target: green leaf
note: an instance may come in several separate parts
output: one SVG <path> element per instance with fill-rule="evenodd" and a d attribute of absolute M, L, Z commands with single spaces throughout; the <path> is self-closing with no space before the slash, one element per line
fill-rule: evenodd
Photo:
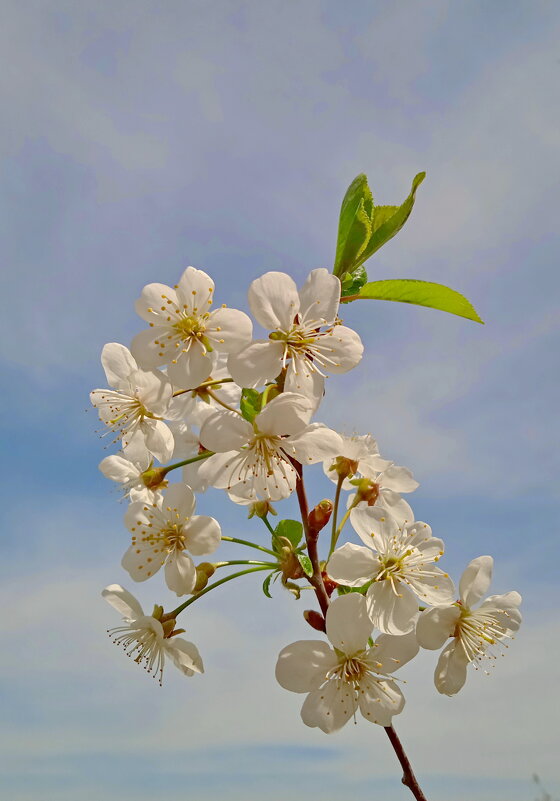
<path fill-rule="evenodd" d="M 294 548 L 297 548 L 303 534 L 303 527 L 300 521 L 286 519 L 287 520 L 280 520 L 275 529 L 275 535 L 279 537 L 285 537 L 291 542 Z"/>
<path fill-rule="evenodd" d="M 272 597 L 269 590 L 270 585 L 272 577 L 274 576 L 274 573 L 270 573 L 265 579 L 262 586 L 263 592 L 266 596 L 267 597 L 271 599 Z"/>
<path fill-rule="evenodd" d="M 313 569 L 311 561 L 307 555 L 303 554 L 298 554 L 297 557 L 300 564 L 305 574 L 310 578 L 313 574 Z"/>
<path fill-rule="evenodd" d="M 372 583 L 372 580 L 360 587 L 349 587 L 341 585 L 337 586 L 337 591 L 338 595 L 344 595 L 352 593 L 357 593 L 365 595 Z"/>
<path fill-rule="evenodd" d="M 373 299 L 394 301 L 429 307 L 443 311 L 484 324 L 482 320 L 468 299 L 459 293 L 441 284 L 413 279 L 392 279 L 367 283 L 362 287 L 356 299 Z"/>
<path fill-rule="evenodd" d="M 416 191 L 425 178 L 426 172 L 421 172 L 414 177 L 410 194 L 400 206 L 384 206 L 374 207 L 372 218 L 372 232 L 366 247 L 362 250 L 359 258 L 355 263 L 354 267 L 361 265 L 401 230 L 410 215 L 414 204 Z"/>
<path fill-rule="evenodd" d="M 365 174 L 360 174 L 354 180 L 349 187 L 342 202 L 339 221 L 335 262 L 333 274 L 341 278 L 354 267 L 368 243 L 372 232 L 371 219 L 373 208 L 373 198 Z"/>
<path fill-rule="evenodd" d="M 243 388 L 240 401 L 240 410 L 243 418 L 252 423 L 257 414 L 260 412 L 262 403 L 262 394 L 255 389 L 251 389 Z"/>
<path fill-rule="evenodd" d="M 359 266 L 354 272 L 346 274 L 342 280 L 341 296 L 344 297 L 350 295 L 357 294 L 361 288 L 367 281 L 367 274 L 363 266 Z"/>

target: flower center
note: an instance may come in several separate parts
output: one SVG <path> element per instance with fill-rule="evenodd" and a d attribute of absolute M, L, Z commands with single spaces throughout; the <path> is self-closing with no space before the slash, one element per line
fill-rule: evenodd
<path fill-rule="evenodd" d="M 503 649 L 507 649 L 508 645 L 502 640 L 514 638 L 508 633 L 507 616 L 506 610 L 494 609 L 490 612 L 480 611 L 472 611 L 467 607 L 461 606 L 461 615 L 457 623 L 453 634 L 460 642 L 466 656 L 469 661 L 475 664 L 475 668 L 484 659 L 495 661 L 499 655 L 503 655 Z"/>
<path fill-rule="evenodd" d="M 178 321 L 173 324 L 173 328 L 177 333 L 181 339 L 187 340 L 193 337 L 201 339 L 206 329 L 202 318 L 193 316 L 181 316 Z"/>

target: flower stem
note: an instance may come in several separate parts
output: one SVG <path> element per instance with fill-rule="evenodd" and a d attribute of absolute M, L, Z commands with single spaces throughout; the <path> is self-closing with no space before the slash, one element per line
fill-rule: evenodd
<path fill-rule="evenodd" d="M 338 536 L 337 531 L 337 522 L 339 505 L 342 486 L 344 479 L 344 475 L 339 475 L 338 478 L 336 489 L 332 519 L 332 524 L 331 541 L 329 553 L 329 559 L 335 549 Z"/>
<path fill-rule="evenodd" d="M 384 727 L 388 737 L 399 761 L 403 770 L 402 783 L 409 788 L 411 792 L 417 801 L 427 801 L 426 797 L 420 787 L 414 773 L 410 762 L 405 752 L 401 742 L 393 726 Z"/>
<path fill-rule="evenodd" d="M 278 569 L 278 563 L 267 562 L 252 560 L 230 560 L 226 561 L 213 563 L 214 568 L 219 568 L 228 566 L 233 565 L 259 565 L 268 567 L 272 569 Z"/>
<path fill-rule="evenodd" d="M 241 416 L 241 412 L 225 402 L 220 399 L 215 393 L 212 389 L 208 388 L 207 387 L 206 392 L 214 401 L 227 410 L 235 413 Z"/>
<path fill-rule="evenodd" d="M 252 542 L 233 537 L 222 536 L 222 541 L 234 542 L 240 544 L 257 549 L 277 558 L 277 554 L 273 551 L 257 544 Z"/>
<path fill-rule="evenodd" d="M 180 461 L 176 463 L 163 468 L 165 475 L 170 471 L 183 466 L 203 460 L 215 454 L 211 451 L 206 451 L 202 453 L 190 458 Z"/>
<path fill-rule="evenodd" d="M 204 382 L 197 387 L 188 389 L 182 389 L 174 392 L 173 397 L 190 392 L 196 392 L 200 390 L 204 391 L 209 387 L 220 385 L 226 383 L 233 382 L 233 378 L 224 378 L 222 379 L 214 379 Z"/>
<path fill-rule="evenodd" d="M 323 615 L 325 615 L 329 605 L 329 597 L 325 588 L 323 580 L 319 561 L 317 545 L 318 541 L 318 533 L 313 533 L 310 528 L 308 520 L 309 515 L 307 498 L 303 478 L 303 468 L 300 462 L 292 461 L 297 473 L 296 488 L 296 492 L 300 509 L 307 546 L 307 552 L 313 568 L 313 573 L 309 580 L 315 591 Z"/>
<path fill-rule="evenodd" d="M 168 614 L 175 617 L 202 596 L 221 585 L 227 582 L 244 575 L 259 571 L 270 570 L 270 567 L 268 565 L 255 567 L 232 574 L 221 579 L 208 586 L 189 599 Z"/>
<path fill-rule="evenodd" d="M 265 524 L 267 528 L 271 534 L 274 539 L 276 536 L 275 532 L 267 517 L 268 516 L 265 516 L 261 518 Z"/>

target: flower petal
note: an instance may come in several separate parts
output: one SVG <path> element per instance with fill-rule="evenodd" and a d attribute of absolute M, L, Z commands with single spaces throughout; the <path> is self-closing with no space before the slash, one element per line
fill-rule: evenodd
<path fill-rule="evenodd" d="M 372 655 L 378 664 L 378 672 L 385 674 L 389 674 L 403 666 L 415 657 L 419 651 L 419 645 L 414 630 L 406 635 L 398 636 L 383 634 L 376 639 Z"/>
<path fill-rule="evenodd" d="M 176 667 L 187 676 L 191 676 L 197 673 L 201 674 L 204 673 L 203 663 L 197 648 L 192 642 L 187 641 L 178 636 L 164 641 L 164 648 Z"/>
<path fill-rule="evenodd" d="M 192 316 L 197 317 L 208 312 L 213 300 L 214 281 L 203 271 L 190 266 L 185 269 L 179 281 L 177 287 L 177 300 L 183 312 L 188 316 Z"/>
<path fill-rule="evenodd" d="M 228 359 L 228 371 L 238 386 L 249 388 L 255 388 L 275 379 L 281 372 L 283 365 L 283 359 L 284 347 L 281 342 L 268 340 L 256 340 L 238 352 L 230 355 Z"/>
<path fill-rule="evenodd" d="M 352 525 L 360 538 L 365 544 L 381 553 L 385 552 L 389 549 L 391 541 L 399 534 L 400 527 L 397 521 L 382 508 L 374 507 L 362 506 L 356 508 L 351 512 L 350 519 Z"/>
<path fill-rule="evenodd" d="M 435 650 L 443 646 L 446 640 L 452 635 L 461 614 L 460 608 L 456 605 L 452 605 L 447 607 L 438 607 L 424 610 L 420 615 L 417 621 L 416 628 L 416 634 L 419 645 L 424 649 Z"/>
<path fill-rule="evenodd" d="M 196 581 L 196 570 L 193 562 L 190 556 L 186 552 L 174 550 L 168 557 L 165 566 L 165 578 L 168 588 L 179 596 L 191 593 L 194 588 Z"/>
<path fill-rule="evenodd" d="M 326 459 L 333 459 L 340 450 L 341 438 L 338 433 L 319 423 L 312 423 L 301 432 L 286 439 L 283 450 L 302 464 L 313 464 Z"/>
<path fill-rule="evenodd" d="M 108 343 L 102 348 L 101 360 L 107 379 L 109 386 L 116 388 L 120 388 L 132 372 L 138 369 L 138 365 L 129 350 L 124 345 L 117 343 Z"/>
<path fill-rule="evenodd" d="M 404 696 L 394 681 L 379 681 L 370 676 L 366 676 L 360 683 L 360 692 L 358 698 L 359 708 L 364 718 L 369 721 L 385 727 L 390 726 L 393 716 L 401 712 L 405 704 Z"/>
<path fill-rule="evenodd" d="M 119 455 L 111 455 L 103 459 L 99 465 L 99 469 L 105 477 L 120 483 L 124 483 L 133 479 L 139 478 L 140 470 L 128 459 Z"/>
<path fill-rule="evenodd" d="M 373 626 L 368 615 L 366 601 L 360 593 L 351 593 L 336 598 L 328 608 L 326 616 L 326 633 L 333 646 L 349 656 L 367 647 L 368 639 L 371 634 Z"/>
<path fill-rule="evenodd" d="M 336 582 L 345 586 L 361 587 L 379 573 L 379 560 L 370 549 L 350 543 L 346 544 L 334 551 L 326 567 L 328 575 Z"/>
<path fill-rule="evenodd" d="M 392 465 L 385 469 L 379 479 L 379 482 L 382 486 L 399 493 L 404 492 L 412 492 L 420 485 L 414 478 L 411 471 L 407 468 L 395 465 Z"/>
<path fill-rule="evenodd" d="M 160 463 L 165 463 L 169 461 L 173 453 L 174 445 L 173 435 L 167 425 L 161 420 L 144 421 L 143 427 L 146 447 Z M 134 447 L 132 438 L 128 447 Z"/>
<path fill-rule="evenodd" d="M 294 356 L 288 365 L 284 385 L 284 390 L 288 392 L 293 392 L 306 396 L 312 403 L 313 412 L 317 409 L 324 395 L 325 380 L 323 376 L 314 370 L 309 369 L 309 364 L 305 358 L 297 358 Z"/>
<path fill-rule="evenodd" d="M 152 369 L 166 363 L 172 356 L 161 347 L 160 343 L 166 340 L 168 333 L 168 329 L 160 325 L 143 330 L 135 335 L 131 343 L 131 351 L 139 366 L 144 369 Z"/>
<path fill-rule="evenodd" d="M 211 375 L 215 359 L 215 354 L 206 352 L 202 345 L 196 342 L 189 349 L 186 353 L 183 353 L 177 358 L 176 363 L 170 363 L 168 367 L 168 374 L 169 378 L 175 386 L 185 389 L 193 389 L 197 387 Z"/>
<path fill-rule="evenodd" d="M 305 283 L 299 292 L 300 306 L 300 316 L 302 324 L 317 321 L 317 328 L 321 324 L 333 324 L 336 318 L 340 300 L 341 285 L 338 278 L 324 268 L 319 268 L 311 271 Z"/>
<path fill-rule="evenodd" d="M 219 524 L 214 518 L 207 516 L 193 516 L 188 525 L 184 527 L 183 533 L 186 537 L 185 544 L 186 549 L 195 556 L 210 554 L 214 552 L 219 546 L 221 541 L 221 529 Z"/>
<path fill-rule="evenodd" d="M 301 717 L 306 726 L 317 727 L 328 734 L 338 730 L 346 723 L 353 713 L 353 689 L 345 682 L 330 680 L 322 687 L 312 691 L 307 697 L 302 707 Z"/>
<path fill-rule="evenodd" d="M 335 653 L 326 642 L 314 641 L 297 641 L 285 647 L 279 654 L 276 669 L 276 679 L 283 688 L 296 693 L 305 693 L 317 688 L 324 682 L 327 672 L 337 664 L 337 658 Z"/>
<path fill-rule="evenodd" d="M 462 688 L 466 681 L 468 661 L 460 644 L 455 639 L 447 645 L 440 655 L 434 674 L 434 682 L 437 690 L 441 693 L 450 696 L 454 695 Z"/>
<path fill-rule="evenodd" d="M 252 320 L 243 312 L 235 309 L 221 308 L 211 312 L 206 324 L 206 335 L 215 349 L 221 352 L 230 353 L 237 353 L 251 341 L 252 333 Z"/>
<path fill-rule="evenodd" d="M 347 372 L 359 363 L 363 355 L 364 347 L 358 334 L 351 329 L 341 325 L 337 325 L 333 327 L 332 331 L 321 337 L 321 351 L 331 360 L 328 365 L 327 369 L 329 373 L 336 374 L 341 374 Z"/>
<path fill-rule="evenodd" d="M 169 315 L 169 310 L 172 309 L 174 313 L 178 308 L 178 301 L 176 291 L 169 286 L 159 283 L 152 283 L 145 286 L 142 291 L 140 298 L 135 302 L 135 309 L 138 315 L 147 322 L 151 322 L 157 325 L 165 324 Z"/>
<path fill-rule="evenodd" d="M 280 329 L 286 332 L 291 326 L 295 316 L 299 311 L 300 303 L 296 284 L 290 276 L 282 272 L 270 271 L 253 281 L 249 288 L 248 295 L 249 304 L 253 315 L 261 325 L 270 330 Z"/>
<path fill-rule="evenodd" d="M 137 582 L 142 582 L 147 580 L 158 572 L 163 562 L 160 551 L 154 544 L 139 541 L 133 543 L 124 554 L 120 564 L 129 574 L 132 579 Z"/>
<path fill-rule="evenodd" d="M 417 576 L 412 568 L 406 575 L 409 585 L 421 600 L 432 606 L 446 606 L 452 604 L 455 598 L 455 588 L 452 579 L 440 569 L 434 566 L 424 564 L 419 568 Z"/>
<path fill-rule="evenodd" d="M 400 581 L 394 590 L 391 581 L 387 579 L 373 583 L 367 591 L 366 599 L 368 607 L 368 613 L 375 628 L 384 633 L 396 635 L 403 635 L 413 630 L 418 612 L 418 604 L 414 595 L 408 587 Z"/>
<path fill-rule="evenodd" d="M 401 526 L 414 520 L 414 513 L 411 507 L 406 500 L 402 498 L 399 494 L 381 486 L 378 499 L 375 505 L 380 509 L 384 509 Z"/>
<path fill-rule="evenodd" d="M 219 453 L 227 452 L 233 450 L 238 451 L 246 445 L 253 435 L 253 428 L 250 423 L 236 413 L 227 411 L 218 411 L 209 416 L 202 426 L 200 433 L 200 440 L 206 449 Z"/>
<path fill-rule="evenodd" d="M 312 405 L 309 399 L 295 393 L 284 392 L 271 400 L 259 414 L 255 417 L 254 426 L 260 433 L 273 436 L 297 434 L 305 428 L 309 421 L 312 411 Z"/>
<path fill-rule="evenodd" d="M 480 600 L 487 591 L 491 582 L 493 567 L 493 558 L 490 556 L 481 556 L 471 561 L 463 573 L 460 581 L 459 590 L 461 600 L 463 604 L 469 608 Z"/>
<path fill-rule="evenodd" d="M 134 596 L 120 585 L 113 584 L 106 587 L 101 593 L 103 598 L 109 603 L 127 620 L 135 620 L 145 616 L 140 604 Z"/>
<path fill-rule="evenodd" d="M 191 517 L 195 509 L 195 498 L 191 487 L 183 483 L 176 483 L 169 486 L 163 494 L 163 498 L 161 506 L 163 513 L 168 517 L 169 521 L 180 525 Z"/>

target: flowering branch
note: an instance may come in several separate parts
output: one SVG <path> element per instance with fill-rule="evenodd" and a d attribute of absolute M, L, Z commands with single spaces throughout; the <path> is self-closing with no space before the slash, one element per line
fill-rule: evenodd
<path fill-rule="evenodd" d="M 405 752 L 401 742 L 393 726 L 384 727 L 386 732 L 403 770 L 402 783 L 409 788 L 417 801 L 427 801 L 426 797 L 420 787 L 414 773 L 410 762 Z"/>

